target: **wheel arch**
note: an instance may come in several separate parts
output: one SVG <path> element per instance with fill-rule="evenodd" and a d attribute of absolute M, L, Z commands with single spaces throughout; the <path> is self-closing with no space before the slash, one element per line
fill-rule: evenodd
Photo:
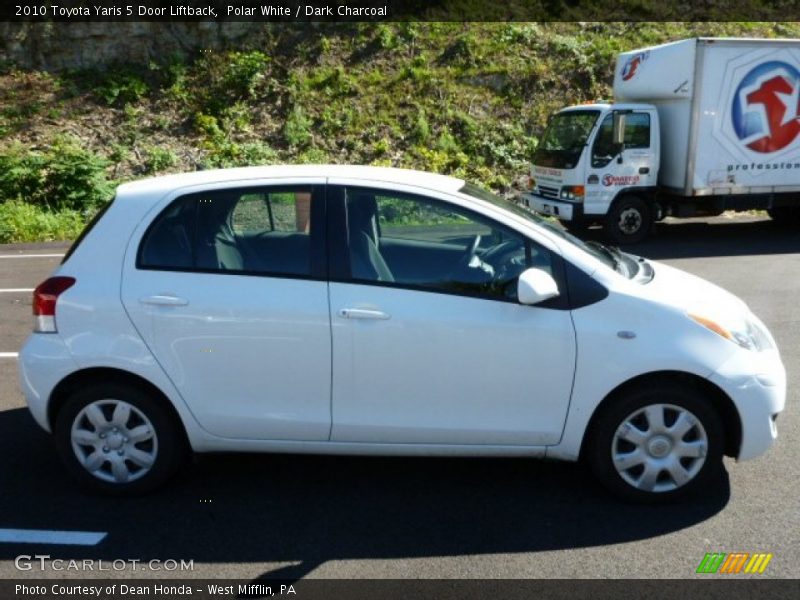
<path fill-rule="evenodd" d="M 633 389 L 644 387 L 650 388 L 664 384 L 685 386 L 698 391 L 710 401 L 711 406 L 720 418 L 725 439 L 723 451 L 725 455 L 734 457 L 738 455 L 742 439 L 742 426 L 739 414 L 732 400 L 723 390 L 707 379 L 691 373 L 680 371 L 657 371 L 639 375 L 620 384 L 605 396 L 595 409 L 587 424 L 581 443 L 580 454 L 580 460 L 584 460 L 587 446 L 587 440 L 591 436 L 598 418 L 613 404 L 616 399 Z"/>
<path fill-rule="evenodd" d="M 140 376 L 125 370 L 109 367 L 92 367 L 73 372 L 58 383 L 50 394 L 47 417 L 49 427 L 53 430 L 59 412 L 68 400 L 72 393 L 86 386 L 98 383 L 112 383 L 137 388 L 144 391 L 163 407 L 180 431 L 187 448 L 191 447 L 188 438 L 185 425 L 174 405 L 163 391 L 147 380 Z"/>

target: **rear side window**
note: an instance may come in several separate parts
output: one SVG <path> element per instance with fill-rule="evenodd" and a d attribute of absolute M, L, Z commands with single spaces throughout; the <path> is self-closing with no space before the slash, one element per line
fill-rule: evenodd
<path fill-rule="evenodd" d="M 66 253 L 61 262 L 62 265 L 70 258 L 85 238 L 107 212 L 114 200 L 112 199 L 101 208 L 88 223 L 80 234 L 75 240 Z"/>
<path fill-rule="evenodd" d="M 228 190 L 198 193 L 178 198 L 156 218 L 144 236 L 139 249 L 137 267 L 145 269 L 309 276 L 311 271 L 311 221 L 312 189 L 308 186 Z"/>

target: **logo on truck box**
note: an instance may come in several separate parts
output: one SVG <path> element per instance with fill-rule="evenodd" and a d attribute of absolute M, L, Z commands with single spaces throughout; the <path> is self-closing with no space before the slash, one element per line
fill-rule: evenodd
<path fill-rule="evenodd" d="M 636 75 L 642 63 L 649 59 L 650 51 L 646 51 L 644 52 L 638 53 L 630 57 L 624 64 L 622 68 L 621 75 L 623 81 L 629 81 Z"/>
<path fill-rule="evenodd" d="M 800 132 L 800 117 L 798 113 L 800 86 L 800 72 L 793 66 L 785 62 L 772 60 L 761 64 L 750 70 L 741 81 L 734 94 L 732 108 L 732 120 L 733 128 L 740 141 L 752 150 L 761 153 L 771 153 L 779 151 L 793 142 Z"/>

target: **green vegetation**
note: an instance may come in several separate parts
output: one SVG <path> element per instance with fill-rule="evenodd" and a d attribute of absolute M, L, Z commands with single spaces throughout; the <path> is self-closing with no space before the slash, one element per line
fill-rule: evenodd
<path fill-rule="evenodd" d="M 74 239 L 83 228 L 88 217 L 82 213 L 71 209 L 57 210 L 45 210 L 34 205 L 17 200 L 10 200 L 0 204 L 0 243 L 64 240 Z"/>
<path fill-rule="evenodd" d="M 81 146 L 75 139 L 67 137 L 56 137 L 46 149 L 41 151 L 29 149 L 19 142 L 14 141 L 0 151 L 0 197 L 5 203 L 16 200 L 51 210 L 67 209 L 90 212 L 109 199 L 113 192 L 113 186 L 106 176 L 106 167 L 110 164 L 108 160 Z"/>
<path fill-rule="evenodd" d="M 388 165 L 436 171 L 461 176 L 510 196 L 517 189 L 550 113 L 566 104 L 610 97 L 615 55 L 620 51 L 695 36 L 799 37 L 800 23 L 345 23 L 265 28 L 235 51 L 199 53 L 196 57 L 167 57 L 157 63 L 112 66 L 105 70 L 54 73 L 26 72 L 8 66 L 0 72 L 0 206 L 3 212 L 0 240 L 73 236 L 72 218 L 85 219 L 110 197 L 117 182 L 169 172 L 258 164 L 331 162 Z M 65 227 L 44 226 L 54 218 Z"/>

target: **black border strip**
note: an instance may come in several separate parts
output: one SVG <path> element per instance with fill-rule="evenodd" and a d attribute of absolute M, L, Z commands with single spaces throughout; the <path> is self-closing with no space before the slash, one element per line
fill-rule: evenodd
<path fill-rule="evenodd" d="M 0 21 L 29 22 L 103 22 L 120 21 L 183 22 L 233 21 L 248 22 L 354 22 L 409 21 L 464 22 L 585 21 L 797 21 L 800 9 L 796 0 L 705 0 L 666 2 L 655 0 L 506 0 L 499 2 L 475 0 L 150 0 L 10 0 L 0 5 Z"/>

